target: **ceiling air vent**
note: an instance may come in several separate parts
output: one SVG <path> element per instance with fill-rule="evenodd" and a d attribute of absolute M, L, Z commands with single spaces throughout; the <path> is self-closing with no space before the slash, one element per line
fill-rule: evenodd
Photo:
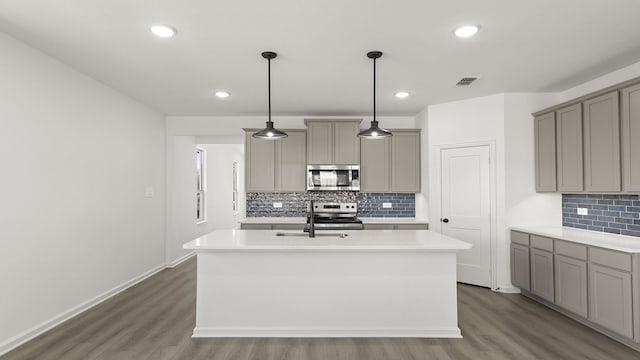
<path fill-rule="evenodd" d="M 469 86 L 475 82 L 479 77 L 474 77 L 470 76 L 468 77 L 464 77 L 459 80 L 456 85 L 457 86 Z"/>

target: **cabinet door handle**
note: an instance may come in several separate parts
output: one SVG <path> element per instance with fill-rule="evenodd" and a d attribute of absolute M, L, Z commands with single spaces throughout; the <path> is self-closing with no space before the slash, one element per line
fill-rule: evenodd
<path fill-rule="evenodd" d="M 449 219 L 445 218 L 440 220 L 444 223 L 448 223 L 449 221 Z"/>

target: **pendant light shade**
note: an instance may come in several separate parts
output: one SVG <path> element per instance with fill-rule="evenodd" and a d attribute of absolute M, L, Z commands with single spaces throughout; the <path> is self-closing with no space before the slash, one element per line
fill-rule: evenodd
<path fill-rule="evenodd" d="M 378 51 L 372 51 L 367 53 L 367 57 L 373 60 L 373 119 L 371 122 L 371 127 L 358 133 L 358 137 L 370 139 L 380 139 L 394 135 L 386 130 L 379 127 L 376 118 L 376 60 L 382 56 L 382 52 Z"/>
<path fill-rule="evenodd" d="M 274 128 L 274 124 L 271 120 L 271 96 L 270 73 L 270 61 L 278 56 L 275 52 L 262 52 L 262 57 L 268 60 L 268 120 L 266 123 L 266 128 L 257 132 L 252 135 L 255 138 L 270 140 L 274 140 L 284 138 L 288 136 L 285 132 L 279 130 Z"/>

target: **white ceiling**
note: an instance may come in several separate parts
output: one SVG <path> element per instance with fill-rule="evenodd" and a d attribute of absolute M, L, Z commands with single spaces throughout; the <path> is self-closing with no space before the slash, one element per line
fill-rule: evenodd
<path fill-rule="evenodd" d="M 0 30 L 55 57 L 94 78 L 166 114 L 173 115 L 262 115 L 266 113 L 267 63 L 259 54 L 269 49 L 280 54 L 272 63 L 272 106 L 275 115 L 345 115 L 370 114 L 372 106 L 372 62 L 364 55 L 371 50 L 381 50 L 385 54 L 378 61 L 378 115 L 414 115 L 427 105 L 502 92 L 531 92 L 560 91 L 640 60 L 640 0 L 538 0 L 532 1 L 502 0 L 283 0 L 267 1 L 229 0 L 0 0 Z M 178 29 L 178 36 L 161 40 L 148 32 L 149 25 L 157 23 L 170 24 Z M 451 31 L 461 24 L 480 24 L 482 29 L 474 39 L 457 39 Z M 470 88 L 457 88 L 453 85 L 462 77 L 477 74 L 481 79 Z M 233 95 L 223 101 L 212 94 L 221 89 L 227 89 Z M 393 92 L 406 89 L 412 96 L 403 100 L 395 99 Z"/>

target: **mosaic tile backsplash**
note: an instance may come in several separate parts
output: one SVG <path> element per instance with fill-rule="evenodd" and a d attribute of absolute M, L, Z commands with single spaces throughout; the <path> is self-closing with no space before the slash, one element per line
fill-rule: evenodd
<path fill-rule="evenodd" d="M 312 200 L 319 202 L 358 202 L 358 217 L 415 217 L 415 194 L 399 193 L 381 193 L 335 192 L 326 192 L 282 193 L 246 193 L 246 217 L 306 217 L 308 201 Z M 273 208 L 273 202 L 282 202 L 282 208 Z M 383 208 L 383 203 L 392 203 L 392 208 Z"/>
<path fill-rule="evenodd" d="M 563 226 L 595 231 L 634 236 L 640 237 L 640 195 L 611 195 L 589 194 L 562 194 L 562 203 Z M 584 208 L 588 209 L 588 215 L 577 215 L 577 208 Z"/>

